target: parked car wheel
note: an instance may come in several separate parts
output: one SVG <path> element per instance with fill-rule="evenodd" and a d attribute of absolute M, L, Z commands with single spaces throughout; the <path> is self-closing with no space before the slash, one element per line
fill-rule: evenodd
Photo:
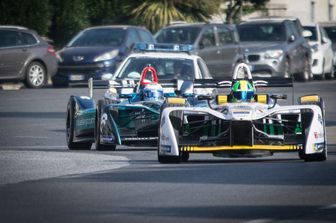
<path fill-rule="evenodd" d="M 334 79 L 334 75 L 335 69 L 334 71 L 334 67 L 333 64 L 330 70 L 330 72 L 326 73 L 326 77 L 325 75 L 326 79 L 332 80 L 330 79 Z"/>
<path fill-rule="evenodd" d="M 320 80 L 324 80 L 325 78 L 325 61 L 323 58 L 322 71 L 322 72 L 320 76 L 318 76 L 316 77 Z"/>
<path fill-rule="evenodd" d="M 307 58 L 305 58 L 304 62 L 304 66 L 303 70 L 301 74 L 301 80 L 305 82 L 310 80 L 311 73 L 311 69 L 309 59 Z"/>
<path fill-rule="evenodd" d="M 39 62 L 33 62 L 29 64 L 26 71 L 26 81 L 27 87 L 34 88 L 40 88 L 44 86 L 46 84 L 47 80 L 47 75 L 45 67 Z"/>

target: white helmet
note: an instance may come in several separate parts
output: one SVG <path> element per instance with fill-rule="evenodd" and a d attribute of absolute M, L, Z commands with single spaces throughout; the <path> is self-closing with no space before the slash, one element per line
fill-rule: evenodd
<path fill-rule="evenodd" d="M 155 83 L 152 83 L 148 84 L 144 87 L 143 92 L 144 101 L 155 101 L 162 100 L 164 99 L 164 95 L 162 86 L 159 84 Z"/>

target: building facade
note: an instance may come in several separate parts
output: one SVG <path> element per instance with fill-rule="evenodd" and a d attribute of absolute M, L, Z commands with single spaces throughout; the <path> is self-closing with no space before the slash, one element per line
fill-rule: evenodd
<path fill-rule="evenodd" d="M 336 20 L 336 0 L 270 0 L 267 4 L 267 12 L 258 12 L 251 14 L 247 15 L 243 15 L 242 19 L 244 20 L 252 17 L 265 15 L 274 16 L 294 16 L 300 19 L 302 24 L 306 24 Z"/>

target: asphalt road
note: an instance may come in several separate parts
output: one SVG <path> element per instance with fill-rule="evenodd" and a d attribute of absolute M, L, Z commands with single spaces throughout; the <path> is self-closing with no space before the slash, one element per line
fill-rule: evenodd
<path fill-rule="evenodd" d="M 189 163 L 165 165 L 157 163 L 156 152 L 153 148 L 141 148 L 119 147 L 117 151 L 110 152 L 86 151 L 68 151 L 65 145 L 65 113 L 66 103 L 70 95 L 88 95 L 87 88 L 54 89 L 50 88 L 37 90 L 23 89 L 16 91 L 0 91 L 0 222 L 38 223 L 47 222 L 206 222 L 336 222 L 336 81 L 316 81 L 308 83 L 296 83 L 295 96 L 311 93 L 318 93 L 325 99 L 329 156 L 327 162 L 318 162 L 306 163 L 298 159 L 297 154 L 283 153 L 271 157 L 252 159 L 227 159 L 215 158 L 208 154 L 191 155 Z M 103 94 L 96 91 L 97 97 Z M 286 89 L 277 89 L 288 93 Z"/>

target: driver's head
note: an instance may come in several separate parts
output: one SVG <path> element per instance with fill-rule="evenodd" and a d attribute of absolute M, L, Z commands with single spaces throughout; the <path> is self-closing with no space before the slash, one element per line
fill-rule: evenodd
<path fill-rule="evenodd" d="M 233 102 L 248 102 L 252 100 L 253 100 L 254 93 L 254 89 L 252 85 L 249 81 L 243 80 L 239 80 L 233 84 L 231 91 L 232 99 Z"/>
<path fill-rule="evenodd" d="M 164 99 L 164 95 L 162 86 L 159 84 L 153 84 L 151 83 L 146 85 L 143 90 L 143 100 L 146 101 L 157 101 L 162 100 Z"/>

